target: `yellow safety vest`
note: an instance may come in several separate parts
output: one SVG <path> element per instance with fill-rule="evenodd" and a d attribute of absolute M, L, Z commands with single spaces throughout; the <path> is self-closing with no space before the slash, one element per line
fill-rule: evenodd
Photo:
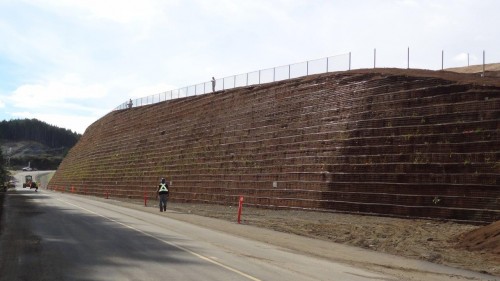
<path fill-rule="evenodd" d="M 160 192 L 164 191 L 168 191 L 167 186 L 166 188 L 166 184 L 161 184 L 159 191 Z"/>

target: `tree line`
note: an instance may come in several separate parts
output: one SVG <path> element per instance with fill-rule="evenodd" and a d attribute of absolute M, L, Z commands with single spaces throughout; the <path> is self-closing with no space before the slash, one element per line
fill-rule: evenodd
<path fill-rule="evenodd" d="M 71 148 L 77 143 L 81 135 L 68 129 L 60 128 L 46 123 L 36 119 L 14 119 L 16 120 L 4 121 L 6 120 L 0 122 L 0 139 L 15 141 L 25 141 L 29 140 L 41 143 L 49 147 L 54 148 L 64 147 Z"/>

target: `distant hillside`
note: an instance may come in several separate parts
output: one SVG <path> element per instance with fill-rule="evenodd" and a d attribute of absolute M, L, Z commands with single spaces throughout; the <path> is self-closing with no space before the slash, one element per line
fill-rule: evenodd
<path fill-rule="evenodd" d="M 449 68 L 444 70 L 448 71 L 460 73 L 467 73 L 471 74 L 478 73 L 482 73 L 483 69 L 483 65 L 479 65 L 473 65 L 465 67 Z M 484 68 L 486 76 L 493 77 L 500 77 L 500 63 L 495 63 L 493 64 L 485 64 Z"/>
<path fill-rule="evenodd" d="M 18 169 L 28 165 L 28 161 L 32 167 L 40 169 L 56 169 L 70 148 L 74 146 L 78 141 L 81 135 L 66 129 L 60 128 L 35 119 L 18 119 L 20 120 L 0 121 L 0 143 L 3 154 L 6 160 L 10 159 L 10 166 L 15 169 Z"/>
<path fill-rule="evenodd" d="M 5 121 L 0 122 L 0 139 L 16 141 L 36 141 L 52 148 L 59 147 L 72 147 L 79 140 L 80 135 L 69 130 L 51 125 L 36 119 L 19 119 L 15 120 Z"/>

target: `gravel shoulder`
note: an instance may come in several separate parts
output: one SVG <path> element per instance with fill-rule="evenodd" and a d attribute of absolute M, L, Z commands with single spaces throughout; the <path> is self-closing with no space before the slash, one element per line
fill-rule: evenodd
<path fill-rule="evenodd" d="M 431 268 L 435 265 L 444 265 L 460 269 L 496 276 L 486 280 L 500 280 L 500 255 L 488 249 L 470 251 L 461 245 L 463 235 L 482 228 L 482 226 L 432 220 L 420 220 L 305 211 L 277 210 L 243 207 L 241 219 L 242 228 L 237 223 L 237 207 L 207 204 L 169 203 L 167 213 L 160 213 L 157 209 L 155 200 L 149 201 L 146 208 L 143 201 L 120 198 L 111 198 L 108 202 L 146 211 L 218 230 L 288 248 L 306 253 L 353 264 L 363 265 L 370 268 L 383 268 L 384 273 L 393 268 L 407 268 L 422 267 L 422 263 L 428 263 L 424 267 Z M 378 253 L 398 256 L 405 261 L 398 265 L 391 264 L 392 257 L 385 262 Z M 370 256 L 371 251 L 378 255 Z M 442 280 L 430 278 L 426 280 Z"/>

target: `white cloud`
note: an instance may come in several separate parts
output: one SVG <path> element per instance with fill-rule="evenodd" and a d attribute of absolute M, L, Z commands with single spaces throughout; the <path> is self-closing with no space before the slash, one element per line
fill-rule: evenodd
<path fill-rule="evenodd" d="M 398 1 L 397 2 L 397 3 L 404 6 L 408 6 L 413 8 L 418 7 L 419 7 L 419 2 L 418 2 L 414 0 L 400 0 Z"/>
<path fill-rule="evenodd" d="M 471 65 L 478 64 L 481 60 L 479 57 L 474 54 L 462 53 L 459 54 L 453 57 L 453 60 L 454 62 L 459 64 L 459 66 L 466 66 L 468 62 Z"/>
<path fill-rule="evenodd" d="M 444 0 L 439 2 L 428 0 L 357 1 L 299 0 L 223 0 L 217 1 L 195 0 L 182 1 L 176 0 L 40 0 L 0 1 L 0 60 L 8 71 L 1 72 L 0 92 L 2 96 L 0 118 L 9 118 L 8 111 L 61 123 L 67 119 L 79 124 L 78 117 L 96 120 L 123 102 L 207 81 L 213 76 L 218 78 L 352 51 L 352 68 L 373 67 L 373 48 L 377 48 L 377 67 L 406 67 L 406 49 L 410 47 L 410 67 L 437 69 L 441 68 L 441 50 L 445 49 L 445 67 L 467 65 L 463 55 L 470 52 L 470 62 L 482 60 L 480 51 L 487 49 L 487 62 L 499 62 L 500 58 L 497 47 L 500 43 L 495 27 L 500 25 L 499 19 L 495 14 L 499 5 L 493 1 Z"/>
<path fill-rule="evenodd" d="M 78 75 L 74 74 L 69 74 L 60 79 L 56 79 L 48 81 L 44 81 L 37 84 L 30 84 L 22 85 L 13 92 L 9 98 L 15 107 L 22 108 L 27 108 L 54 107 L 54 105 L 64 105 L 69 106 L 72 108 L 81 108 L 78 104 L 80 100 L 99 99 L 106 97 L 108 92 L 105 86 L 100 84 L 84 84 Z"/>
<path fill-rule="evenodd" d="M 84 131 L 87 126 L 101 117 L 112 109 L 115 102 L 109 100 L 109 89 L 107 85 L 95 83 L 85 83 L 78 74 L 68 74 L 63 77 L 35 83 L 21 85 L 10 94 L 6 99 L 11 116 L 18 118 L 36 118 L 43 121 L 57 126 L 74 130 L 80 133 Z"/>
<path fill-rule="evenodd" d="M 116 22 L 122 24 L 126 24 L 134 22 L 148 22 L 153 21 L 159 17 L 163 16 L 163 7 L 167 7 L 171 5 L 176 5 L 177 1 L 129 0 L 125 1 L 119 0 L 35 0 L 31 1 L 26 1 L 33 5 L 36 5 L 45 9 L 50 9 L 58 13 L 70 13 L 75 14 L 82 18 L 89 20 L 103 20 Z"/>
<path fill-rule="evenodd" d="M 467 62 L 468 54 L 466 53 L 461 53 L 453 57 L 453 60 L 457 62 Z"/>
<path fill-rule="evenodd" d="M 33 113 L 28 111 L 12 112 L 12 116 L 22 119 L 26 118 L 31 119 L 35 118 L 42 121 L 55 126 L 69 129 L 78 133 L 83 134 L 86 128 L 91 124 L 97 120 L 95 117 L 87 116 L 81 116 L 64 114 L 48 113 Z"/>

